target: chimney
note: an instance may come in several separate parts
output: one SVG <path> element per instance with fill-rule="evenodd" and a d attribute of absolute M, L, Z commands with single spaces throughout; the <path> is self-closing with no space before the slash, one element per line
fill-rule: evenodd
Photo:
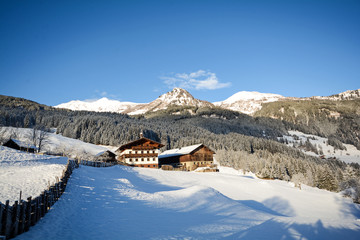
<path fill-rule="evenodd" d="M 140 138 L 143 138 L 143 132 L 141 130 L 140 134 Z"/>

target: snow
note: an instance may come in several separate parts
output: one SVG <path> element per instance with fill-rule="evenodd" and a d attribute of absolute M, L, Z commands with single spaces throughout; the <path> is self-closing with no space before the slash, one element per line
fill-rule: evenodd
<path fill-rule="evenodd" d="M 254 100 L 259 101 L 257 100 L 262 100 L 265 102 L 269 102 L 276 101 L 282 98 L 285 98 L 281 95 L 277 94 L 265 93 L 260 93 L 255 91 L 249 92 L 251 91 L 240 91 L 231 96 L 227 99 L 221 102 L 224 103 L 229 104 L 234 103 L 238 101 L 249 101 Z"/>
<path fill-rule="evenodd" d="M 360 232 L 360 207 L 339 194 L 304 186 L 301 191 L 291 183 L 280 181 L 267 181 L 227 168 L 220 168 L 220 173 L 207 173 L 164 171 L 157 169 L 135 168 L 120 166 L 105 168 L 96 168 L 82 166 L 75 170 L 69 181 L 66 191 L 45 217 L 28 232 L 21 235 L 15 239 L 223 239 L 354 239 L 358 239 Z"/>
<path fill-rule="evenodd" d="M 360 165 L 360 150 L 357 149 L 354 145 L 348 144 L 343 144 L 346 148 L 346 150 L 334 150 L 334 147 L 330 145 L 326 144 L 328 139 L 327 138 L 323 138 L 315 135 L 307 134 L 297 131 L 288 131 L 290 135 L 291 136 L 283 136 L 283 138 L 287 140 L 289 146 L 292 146 L 294 142 L 299 143 L 300 143 L 301 140 L 304 144 L 309 137 L 309 139 L 310 143 L 314 145 L 316 144 L 318 148 L 318 150 L 320 145 L 322 149 L 324 154 L 323 155 L 327 158 L 331 158 L 335 157 L 338 159 L 347 163 L 359 163 Z M 314 156 L 320 156 L 320 154 L 318 155 L 312 152 L 308 152 L 304 151 L 306 154 Z M 294 135 L 299 136 L 299 140 L 295 140 L 293 136 Z M 311 139 L 314 138 L 315 140 Z"/>
<path fill-rule="evenodd" d="M 60 177 L 61 176 L 67 162 L 68 158 L 44 155 L 38 155 L 24 152 L 1 146 L 0 147 L 0 202 L 4 203 L 9 199 L 11 205 L 15 200 L 19 200 L 19 194 L 22 190 L 22 199 L 25 199 L 31 196 L 35 197 L 41 194 L 41 192 L 54 183 L 56 176 Z"/>
<path fill-rule="evenodd" d="M 132 107 L 139 105 L 139 103 L 127 102 L 122 102 L 115 100 L 111 100 L 105 97 L 100 99 L 91 101 L 86 101 L 74 100 L 67 103 L 63 103 L 56 106 L 54 107 L 59 108 L 64 108 L 72 110 L 84 110 L 88 111 L 105 112 L 116 112 L 121 113 Z"/>
<path fill-rule="evenodd" d="M 262 108 L 262 104 L 268 102 L 273 102 L 278 100 L 286 98 L 282 96 L 277 94 L 266 93 L 252 92 L 245 91 L 241 91 L 237 93 L 236 93 L 227 99 L 223 101 L 212 103 L 216 106 L 240 112 L 251 115 Z"/>

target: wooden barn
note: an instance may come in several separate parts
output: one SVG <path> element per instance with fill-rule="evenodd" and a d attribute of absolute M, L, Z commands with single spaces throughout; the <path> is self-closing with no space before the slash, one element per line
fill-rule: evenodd
<path fill-rule="evenodd" d="M 213 165 L 213 156 L 215 153 L 214 151 L 202 144 L 195 145 L 174 149 L 168 150 L 164 152 L 159 155 L 159 163 L 160 167 L 163 165 L 171 165 L 177 167 L 183 167 L 189 171 L 196 169 L 198 167 L 208 167 Z"/>
<path fill-rule="evenodd" d="M 121 163 L 123 163 L 127 165 L 139 167 L 158 168 L 159 166 L 158 159 L 159 149 L 165 145 L 152 140 L 143 137 L 139 139 L 121 146 L 116 150 L 118 156 L 117 160 Z"/>
<path fill-rule="evenodd" d="M 4 146 L 18 150 L 24 151 L 28 152 L 33 153 L 37 151 L 37 147 L 31 144 L 26 143 L 22 141 L 14 139 L 9 139 L 8 141 L 3 144 L 3 146 Z"/>
<path fill-rule="evenodd" d="M 115 162 L 116 160 L 116 154 L 108 150 L 107 151 L 99 152 L 100 153 L 96 154 L 95 159 L 96 161 L 107 162 Z"/>

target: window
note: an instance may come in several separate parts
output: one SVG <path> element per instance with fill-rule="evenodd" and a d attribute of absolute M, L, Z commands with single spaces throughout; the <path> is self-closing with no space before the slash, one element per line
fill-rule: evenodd
<path fill-rule="evenodd" d="M 138 161 L 138 159 L 135 159 L 135 161 Z"/>
<path fill-rule="evenodd" d="M 135 151 L 135 154 L 137 154 L 137 151 Z"/>
<path fill-rule="evenodd" d="M 148 159 L 147 157 L 147 161 L 150 161 L 149 157 Z"/>
<path fill-rule="evenodd" d="M 129 153 L 130 154 L 133 152 L 130 150 Z"/>
<path fill-rule="evenodd" d="M 142 161 L 144 161 L 143 157 L 141 160 Z"/>
<path fill-rule="evenodd" d="M 132 162 L 132 159 L 129 159 L 129 162 Z"/>

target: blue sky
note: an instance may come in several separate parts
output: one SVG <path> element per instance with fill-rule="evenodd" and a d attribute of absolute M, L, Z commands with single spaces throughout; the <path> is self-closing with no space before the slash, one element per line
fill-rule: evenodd
<path fill-rule="evenodd" d="M 212 102 L 223 100 L 239 91 L 255 91 L 299 97 L 319 95 L 325 96 L 360 87 L 360 1 L 311 1 L 305 0 L 269 1 L 199 1 L 195 0 L 139 1 L 134 0 L 128 1 L 78 1 L 15 1 L 1 0 L 0 8 L 0 94 L 21 97 L 49 105 L 55 105 L 77 99 L 82 100 L 106 97 L 123 101 L 150 102 L 175 86 L 187 89 L 194 97 Z"/>

